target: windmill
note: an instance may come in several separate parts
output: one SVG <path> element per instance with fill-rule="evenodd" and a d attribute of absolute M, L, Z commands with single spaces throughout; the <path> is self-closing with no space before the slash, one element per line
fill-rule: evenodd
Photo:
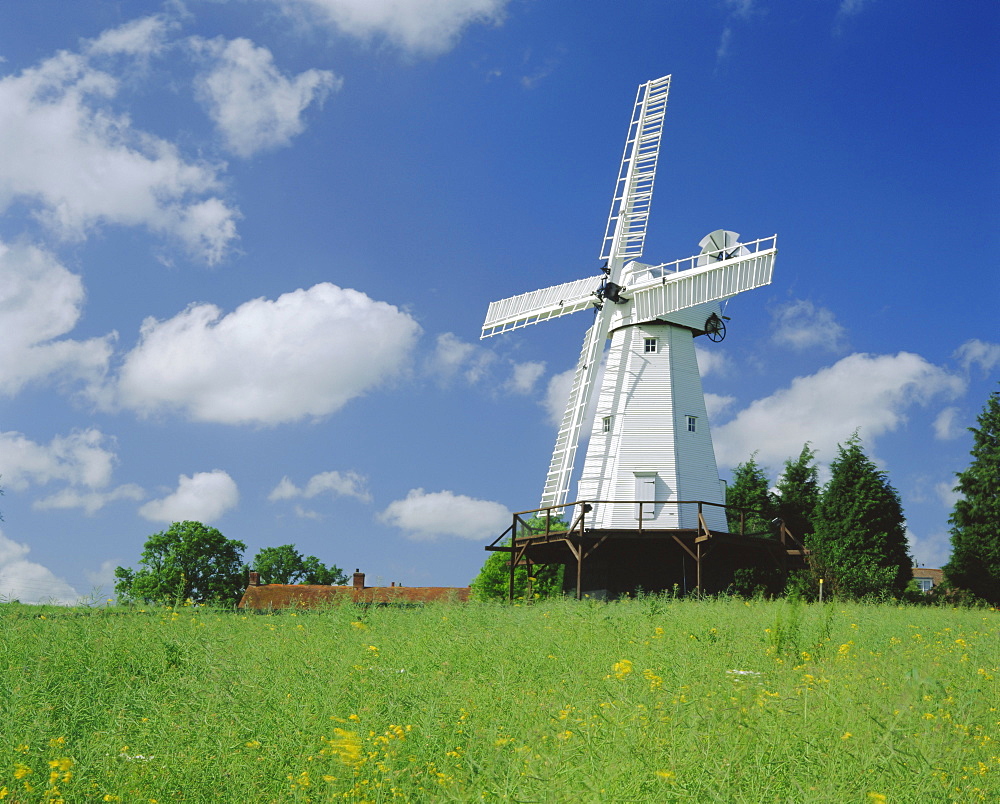
<path fill-rule="evenodd" d="M 490 303 L 481 334 L 482 339 L 584 310 L 594 310 L 594 321 L 587 331 L 546 478 L 540 508 L 566 506 L 578 447 L 585 427 L 590 436 L 575 499 L 594 501 L 587 518 L 593 529 L 634 529 L 639 518 L 643 528 L 698 529 L 698 506 L 663 503 L 683 501 L 726 502 L 718 474 L 693 339 L 702 334 L 717 342 L 726 335 L 721 303 L 738 293 L 770 283 L 776 251 L 776 236 L 741 244 L 736 233 L 718 229 L 702 239 L 700 254 L 670 263 L 649 265 L 637 262 L 643 251 L 670 82 L 670 75 L 639 85 L 600 255 L 604 264 L 599 274 Z M 709 530 L 727 531 L 724 509 L 710 505 L 702 512 Z M 591 405 L 607 339 L 611 338 L 596 407 Z M 628 505 L 613 505 L 602 501 L 631 501 Z"/>

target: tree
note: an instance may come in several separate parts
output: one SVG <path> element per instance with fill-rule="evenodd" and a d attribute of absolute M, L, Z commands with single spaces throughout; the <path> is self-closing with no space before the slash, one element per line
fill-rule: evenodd
<path fill-rule="evenodd" d="M 963 496 L 956 502 L 949 520 L 951 527 L 952 556 L 943 569 L 949 584 L 972 593 L 996 606 L 1000 604 L 1000 393 L 993 391 L 977 421 L 979 427 L 969 427 L 974 437 L 971 463 L 965 471 L 957 474 L 958 484 L 954 489 Z"/>
<path fill-rule="evenodd" d="M 294 545 L 289 544 L 276 547 L 265 547 L 259 551 L 252 562 L 251 569 L 259 573 L 263 584 L 292 584 L 296 583 L 326 585 L 342 584 L 347 582 L 347 574 L 335 565 L 325 566 L 314 556 L 304 556 L 295 549 Z"/>
<path fill-rule="evenodd" d="M 899 496 L 882 471 L 867 457 L 856 431 L 846 443 L 838 446 L 838 456 L 831 464 L 831 477 L 823 490 L 814 521 L 815 530 L 805 543 L 812 552 L 810 560 L 814 572 L 824 579 L 832 593 L 849 598 L 859 598 L 870 595 L 902 595 L 912 575 L 905 531 L 905 520 Z"/>
<path fill-rule="evenodd" d="M 154 534 L 147 539 L 139 563 L 141 567 L 138 571 L 117 566 L 115 591 L 120 599 L 167 603 L 190 599 L 196 602 L 236 603 L 245 585 L 246 568 L 241 553 L 247 548 L 243 542 L 227 539 L 216 529 L 194 521 L 173 522 L 166 531 Z"/>
<path fill-rule="evenodd" d="M 514 598 L 561 596 L 563 588 L 564 565 L 560 564 L 540 564 L 531 566 L 532 573 L 529 577 L 527 566 L 522 565 L 515 567 L 514 590 Z M 510 573 L 510 552 L 490 552 L 479 573 L 470 585 L 473 598 L 483 600 L 508 600 Z M 542 518 L 531 518 L 528 522 L 529 527 L 537 531 L 546 529 L 546 520 Z M 549 526 L 549 530 L 565 530 L 569 525 L 561 518 L 552 518 Z"/>
<path fill-rule="evenodd" d="M 776 516 L 782 519 L 792 535 L 801 541 L 807 539 L 814 529 L 813 521 L 820 497 L 820 486 L 818 478 L 818 470 L 814 463 L 815 453 L 807 441 L 796 460 L 786 460 L 784 471 L 776 486 L 774 498 Z"/>
<path fill-rule="evenodd" d="M 743 532 L 747 534 L 760 533 L 770 533 L 773 516 L 773 503 L 769 490 L 769 482 L 764 470 L 756 461 L 756 451 L 748 461 L 737 465 L 733 472 L 733 482 L 726 487 L 726 505 L 741 509 L 750 509 L 742 513 L 738 510 L 727 509 L 727 518 L 730 532 L 737 533 Z"/>

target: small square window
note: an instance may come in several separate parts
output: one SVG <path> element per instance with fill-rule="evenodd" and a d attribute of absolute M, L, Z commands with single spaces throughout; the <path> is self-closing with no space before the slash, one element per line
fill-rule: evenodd
<path fill-rule="evenodd" d="M 658 339 L 654 337 L 648 337 L 644 339 L 644 353 L 656 353 L 658 350 Z"/>
<path fill-rule="evenodd" d="M 697 416 L 687 415 L 687 430 L 690 432 L 697 432 Z"/>
<path fill-rule="evenodd" d="M 917 583 L 919 588 L 921 592 L 930 592 L 933 587 L 933 580 L 930 578 L 916 578 Z"/>
<path fill-rule="evenodd" d="M 607 433 L 611 431 L 611 416 L 607 416 L 602 418 L 602 432 Z"/>

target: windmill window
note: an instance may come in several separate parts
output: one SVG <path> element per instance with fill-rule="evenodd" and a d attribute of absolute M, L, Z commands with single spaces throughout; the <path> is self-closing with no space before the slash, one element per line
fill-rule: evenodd
<path fill-rule="evenodd" d="M 690 432 L 697 432 L 697 417 L 695 416 L 689 415 L 686 417 L 687 421 L 687 430 Z"/>
<path fill-rule="evenodd" d="M 611 431 L 611 416 L 607 416 L 602 418 L 602 432 L 607 433 Z"/>
<path fill-rule="evenodd" d="M 644 339 L 644 353 L 656 353 L 658 350 L 658 339 L 654 337 L 648 337 Z"/>

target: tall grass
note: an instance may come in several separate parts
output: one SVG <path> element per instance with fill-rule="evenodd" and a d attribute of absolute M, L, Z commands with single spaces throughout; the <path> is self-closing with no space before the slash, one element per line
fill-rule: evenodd
<path fill-rule="evenodd" d="M 401 608 L 337 607 L 260 616 L 196 608 L 76 610 L 0 605 L 0 795 L 7 801 L 237 802 L 258 801 L 830 802 L 995 801 L 1000 797 L 1000 622 L 996 611 L 728 600 L 693 601 L 654 597 L 608 604 L 557 600 L 516 607 L 488 603 Z"/>

